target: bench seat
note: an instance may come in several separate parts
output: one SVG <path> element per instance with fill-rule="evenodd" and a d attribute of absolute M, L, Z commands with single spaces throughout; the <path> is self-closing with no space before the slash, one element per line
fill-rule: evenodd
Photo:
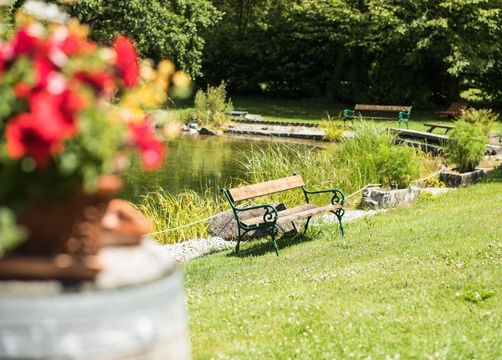
<path fill-rule="evenodd" d="M 283 210 L 278 212 L 279 217 L 278 218 L 277 224 L 282 224 L 309 217 L 337 210 L 343 207 L 338 204 L 332 204 L 320 207 L 318 207 L 312 204 L 306 204 L 295 207 Z M 252 226 L 261 224 L 265 222 L 263 216 L 257 216 L 252 218 L 241 221 L 248 226 Z"/>

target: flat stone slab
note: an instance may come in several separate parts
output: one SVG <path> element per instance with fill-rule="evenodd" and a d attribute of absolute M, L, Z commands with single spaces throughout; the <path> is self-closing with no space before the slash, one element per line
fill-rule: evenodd
<path fill-rule="evenodd" d="M 477 182 L 486 176 L 486 172 L 481 169 L 477 169 L 473 171 L 465 173 L 460 173 L 452 171 L 445 170 L 440 173 L 440 180 L 450 187 L 457 187 L 466 186 Z"/>
<path fill-rule="evenodd" d="M 294 127 L 271 125 L 263 125 L 249 124 L 246 126 L 236 126 L 226 129 L 225 132 L 230 134 L 258 136 L 277 137 L 285 137 L 318 140 L 323 140 L 325 137 L 325 132 L 321 130 L 303 127 Z"/>

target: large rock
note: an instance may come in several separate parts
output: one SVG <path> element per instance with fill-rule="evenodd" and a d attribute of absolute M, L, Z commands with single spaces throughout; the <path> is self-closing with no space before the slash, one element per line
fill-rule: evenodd
<path fill-rule="evenodd" d="M 418 196 L 420 192 L 420 188 L 414 187 L 404 189 L 390 190 L 386 190 L 376 187 L 364 189 L 361 204 L 362 202 L 363 207 L 374 210 L 390 208 L 408 204 L 411 204 Z"/>
<path fill-rule="evenodd" d="M 220 237 L 226 240 L 235 240 L 238 238 L 237 233 L 237 224 L 232 210 L 227 211 L 215 215 L 208 220 L 210 234 L 214 236 Z M 240 212 L 239 215 L 241 220 L 247 219 L 264 215 L 264 209 L 255 209 L 250 211 Z M 266 236 L 269 235 L 263 231 L 251 231 L 246 234 L 244 239 Z M 281 230 L 285 233 L 295 232 L 296 230 L 295 225 L 291 224 L 281 224 Z M 284 210 L 287 208 L 282 203 L 275 206 L 278 211 Z"/>

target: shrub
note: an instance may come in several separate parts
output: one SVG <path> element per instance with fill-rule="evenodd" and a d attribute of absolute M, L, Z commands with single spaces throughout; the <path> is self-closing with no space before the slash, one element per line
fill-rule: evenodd
<path fill-rule="evenodd" d="M 485 138 L 481 129 L 473 124 L 463 121 L 459 121 L 450 136 L 447 149 L 448 159 L 457 166 L 459 171 L 465 172 L 474 170 L 482 158 L 485 152 Z"/>
<path fill-rule="evenodd" d="M 482 132 L 485 137 L 487 137 L 494 126 L 499 117 L 500 116 L 489 109 L 478 109 L 480 110 L 470 108 L 465 111 L 458 119 L 459 121 L 463 121 L 475 126 L 479 128 Z"/>
<path fill-rule="evenodd" d="M 206 126 L 219 127 L 223 126 L 228 120 L 227 112 L 234 109 L 230 100 L 227 101 L 227 95 L 224 82 L 217 87 L 208 86 L 206 92 L 201 90 L 197 91 L 195 98 L 195 115 L 199 123 Z"/>
<path fill-rule="evenodd" d="M 409 184 L 420 175 L 420 162 L 415 150 L 409 147 L 399 146 L 385 146 L 381 145 L 378 149 L 375 159 L 376 167 L 378 175 L 378 180 L 382 185 L 393 188 L 406 188 Z"/>

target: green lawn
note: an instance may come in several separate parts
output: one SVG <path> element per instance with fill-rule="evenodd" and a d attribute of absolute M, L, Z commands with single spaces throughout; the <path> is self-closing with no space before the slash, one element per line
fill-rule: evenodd
<path fill-rule="evenodd" d="M 235 257 L 230 250 L 192 261 L 184 266 L 194 359 L 260 359 L 264 358 L 331 359 L 336 358 L 417 359 L 501 359 L 502 352 L 502 171 L 489 182 L 452 192 L 434 200 L 424 199 L 414 206 L 398 209 L 347 225 L 347 235 L 342 240 L 336 226 L 326 226 L 319 230 L 311 230 L 307 239 L 280 241 L 281 255 L 277 259 L 267 239 L 245 244 L 243 257 Z"/>
<path fill-rule="evenodd" d="M 291 121 L 314 122 L 319 121 L 326 118 L 328 113 L 331 118 L 336 120 L 343 109 L 347 108 L 351 108 L 351 105 L 336 104 L 330 101 L 317 99 L 312 99 L 290 100 L 271 98 L 249 97 L 231 97 L 235 110 L 244 110 L 264 116 L 267 119 L 279 121 Z M 453 123 L 443 118 L 439 119 L 434 112 L 437 110 L 412 110 L 409 125 L 410 129 L 425 131 L 428 127 L 423 125 L 424 122 L 432 122 Z M 396 121 L 375 121 L 375 124 L 386 127 L 398 127 L 397 114 L 396 115 Z M 502 134 L 502 122 L 499 121 L 495 129 L 497 133 Z M 435 133 L 442 134 L 444 130 L 436 128 Z M 340 120 L 340 124 L 344 123 Z"/>

